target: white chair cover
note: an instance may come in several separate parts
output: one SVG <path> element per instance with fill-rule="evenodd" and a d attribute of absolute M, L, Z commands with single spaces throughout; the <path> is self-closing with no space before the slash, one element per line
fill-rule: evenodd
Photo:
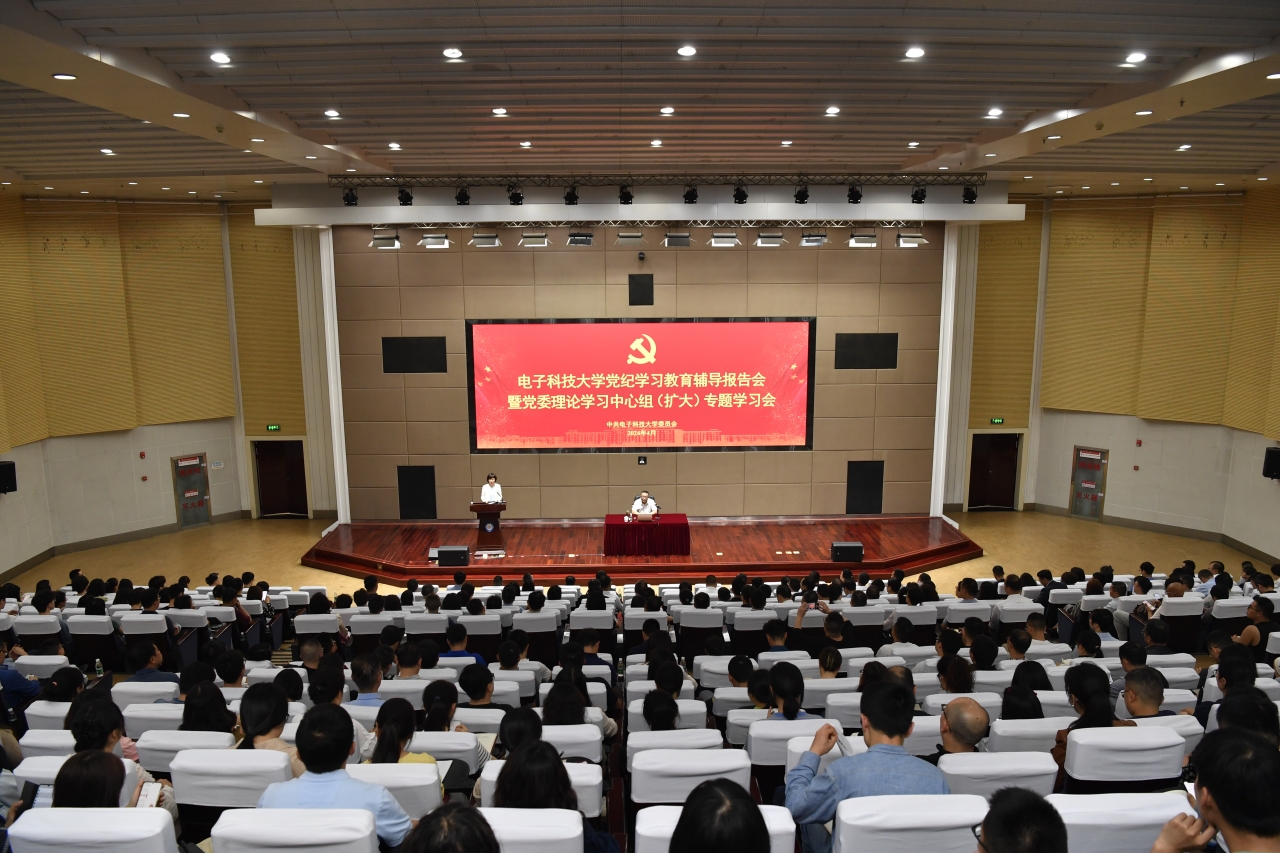
<path fill-rule="evenodd" d="M 626 738 L 627 760 L 627 771 L 631 772 L 634 759 L 638 754 L 648 750 L 721 750 L 723 737 L 717 729 L 679 729 L 675 731 L 653 732 L 630 732 Z"/>
<path fill-rule="evenodd" d="M 635 844 L 637 853 L 668 853 L 671 838 L 682 813 L 683 806 L 671 806 L 659 805 L 641 809 L 636 816 Z M 783 807 L 763 804 L 760 808 L 770 837 L 770 853 L 792 853 L 795 845 L 795 824 L 789 811 Z"/>
<path fill-rule="evenodd" d="M 352 778 L 386 787 L 411 819 L 418 820 L 443 804 L 438 765 L 433 764 L 415 763 L 380 764 L 361 764 L 351 763 L 345 768 Z"/>
<path fill-rule="evenodd" d="M 1193 715 L 1178 715 L 1154 717 L 1133 720 L 1139 726 L 1159 727 L 1171 729 L 1183 737 L 1185 742 L 1185 754 L 1190 755 L 1202 738 L 1206 731 Z"/>
<path fill-rule="evenodd" d="M 170 761 L 170 770 L 176 802 L 183 804 L 237 808 L 254 808 L 263 792 L 271 783 L 287 781 L 293 778 L 289 756 L 283 752 L 264 750 L 190 749 L 178 752 Z"/>
<path fill-rule="evenodd" d="M 420 670 L 417 679 L 425 684 L 429 683 L 436 680 L 442 680 L 457 683 L 459 672 L 459 668 L 452 666 L 446 665 L 442 664 L 432 669 Z"/>
<path fill-rule="evenodd" d="M 125 723 L 126 735 L 135 740 L 139 739 L 145 732 L 153 730 L 176 731 L 182 722 L 184 705 L 176 704 L 133 704 L 124 708 L 123 714 Z"/>
<path fill-rule="evenodd" d="M 714 628 L 724 626 L 724 612 L 718 608 L 710 608 L 703 610 L 694 609 L 684 611 L 681 617 L 681 627 L 706 628 Z"/>
<path fill-rule="evenodd" d="M 300 585 L 298 589 L 299 591 L 308 593 L 309 595 L 313 595 L 318 592 L 328 597 L 328 590 L 326 586 L 306 585 Z"/>
<path fill-rule="evenodd" d="M 728 665 L 731 658 L 725 657 L 708 660 L 700 666 L 695 662 L 695 678 L 698 682 L 700 687 L 713 690 L 731 686 L 728 675 Z M 757 664 L 752 660 L 752 670 L 757 669 Z"/>
<path fill-rule="evenodd" d="M 948 603 L 945 619 L 948 624 L 954 626 L 962 623 L 968 618 L 976 616 L 984 622 L 989 622 L 991 618 L 992 605 L 984 602 L 967 602 Z"/>
<path fill-rule="evenodd" d="M 168 632 L 168 624 L 163 614 L 157 613 L 131 612 L 122 615 L 120 621 L 121 630 L 127 636 L 155 634 L 164 634 Z"/>
<path fill-rule="evenodd" d="M 866 664 L 874 660 L 888 668 L 907 665 L 906 659 L 901 656 L 894 655 L 873 658 L 869 657 L 857 657 L 844 659 L 844 671 L 848 673 L 848 677 L 857 680 Z"/>
<path fill-rule="evenodd" d="M 135 742 L 141 766 L 147 771 L 169 773 L 172 760 L 178 752 L 187 749 L 227 749 L 235 743 L 235 737 L 229 733 L 216 732 L 149 730 Z"/>
<path fill-rule="evenodd" d="M 1047 753 L 1051 751 L 1054 745 L 1057 732 L 1070 726 L 1077 717 L 1073 716 L 1052 716 L 1042 719 L 1020 720 L 1010 720 L 998 719 L 991 722 L 990 733 L 985 746 L 986 751 L 990 753 L 1040 752 Z"/>
<path fill-rule="evenodd" d="M 726 718 L 726 734 L 725 738 L 728 743 L 737 746 L 744 746 L 747 741 L 749 727 L 756 722 L 766 719 L 768 709 L 763 709 L 747 708 L 749 709 L 730 710 Z"/>
<path fill-rule="evenodd" d="M 1177 653 L 1168 655 L 1149 655 L 1147 665 L 1155 667 L 1180 667 L 1193 668 L 1197 666 L 1197 661 L 1194 655 L 1186 653 Z"/>
<path fill-rule="evenodd" d="M 849 692 L 847 693 L 836 693 L 828 697 L 825 713 L 826 718 L 844 729 L 861 729 L 860 708 L 861 694 L 857 692 Z"/>
<path fill-rule="evenodd" d="M 1162 601 L 1158 612 L 1158 616 L 1186 616 L 1193 615 L 1198 616 L 1203 614 L 1204 602 L 1201 597 L 1188 595 L 1181 598 L 1166 598 Z"/>
<path fill-rule="evenodd" d="M 50 678 L 58 669 L 69 666 L 69 659 L 64 655 L 28 655 L 15 660 L 15 667 L 19 673 L 26 677 L 34 675 L 38 679 Z"/>
<path fill-rule="evenodd" d="M 1011 685 L 1014 674 L 1013 670 L 997 670 L 995 671 L 975 671 L 973 674 L 975 689 L 980 691 L 1001 693 Z"/>
<path fill-rule="evenodd" d="M 109 808 L 77 809 L 50 808 L 27 810 L 9 830 L 8 837 L 15 853 L 115 853 L 126 850 L 130 853 L 177 853 L 178 848 L 172 819 L 167 811 L 160 809 L 113 809 Z"/>
<path fill-rule="evenodd" d="M 1184 738 L 1174 730 L 1161 727 L 1111 727 L 1080 729 L 1068 733 L 1064 771 L 1074 779 L 1094 781 L 1130 781 L 1175 779 L 1180 776 L 1185 749 Z"/>
<path fill-rule="evenodd" d="M 863 797 L 845 800 L 838 805 L 833 828 L 833 853 L 900 853 L 911 850 L 926 851 L 933 853 L 973 853 L 976 843 L 970 827 L 982 822 L 987 810 L 986 799 L 977 795 L 954 794 L 949 796 L 929 795 L 894 795 Z"/>
<path fill-rule="evenodd" d="M 1074 649 L 1066 644 L 1058 643 L 1051 643 L 1043 645 L 1032 645 L 1025 654 L 1026 660 L 1039 660 L 1048 659 L 1058 662 L 1074 656 Z"/>
<path fill-rule="evenodd" d="M 931 755 L 937 751 L 937 747 L 941 740 L 941 716 L 918 716 L 913 718 L 913 727 L 910 733 L 904 741 L 904 748 L 910 755 L 921 756 Z"/>
<path fill-rule="evenodd" d="M 785 660 L 794 663 L 798 661 L 808 661 L 812 659 L 808 652 L 795 650 L 789 650 L 787 651 L 768 651 L 759 653 L 758 658 L 758 668 L 767 670 L 771 668 L 776 662 Z"/>
<path fill-rule="evenodd" d="M 844 678 L 827 679 L 817 678 L 805 678 L 804 683 L 804 690 L 802 704 L 807 709 L 821 709 L 826 707 L 831 695 L 844 694 L 857 691 L 858 679 Z"/>
<path fill-rule="evenodd" d="M 505 704 L 514 708 L 521 706 L 521 688 L 519 683 L 505 680 L 501 681 L 495 680 L 491 701 L 500 704 Z M 595 685 L 603 691 L 605 685 Z M 595 695 L 590 689 L 589 683 L 589 694 Z M 604 701 L 602 697 L 602 705 Z"/>
<path fill-rule="evenodd" d="M 677 729 L 700 729 L 706 726 L 706 705 L 702 700 L 688 699 L 677 699 L 678 716 L 676 722 Z M 637 699 L 630 702 L 628 706 L 628 727 L 630 732 L 649 732 L 649 727 L 643 716 L 643 699 Z"/>
<path fill-rule="evenodd" d="M 292 618 L 297 635 L 304 636 L 325 633 L 336 634 L 338 630 L 338 616 L 331 614 L 300 614 Z"/>
<path fill-rule="evenodd" d="M 763 719 L 752 723 L 749 728 L 746 743 L 746 751 L 753 764 L 765 766 L 785 766 L 787 743 L 791 738 L 807 736 L 811 738 L 824 725 L 831 721 L 821 718 L 811 717 L 797 720 L 775 719 Z"/>
<path fill-rule="evenodd" d="M 1200 674 L 1194 668 L 1184 667 L 1174 667 L 1156 666 L 1152 667 L 1165 676 L 1168 683 L 1169 688 L 1176 689 L 1195 690 L 1199 688 Z M 1154 659 L 1159 662 L 1159 656 Z"/>
<path fill-rule="evenodd" d="M 941 756 L 937 766 L 944 776 L 952 794 L 974 794 L 989 798 L 996 790 L 1014 784 L 1045 796 L 1052 794 L 1058 771 L 1058 766 L 1052 755 L 1046 752 L 980 752 L 976 753 L 950 754 Z"/>
<path fill-rule="evenodd" d="M 300 607 L 305 606 L 309 603 L 311 596 L 307 593 L 300 591 L 294 591 L 290 590 L 283 593 L 289 606 L 292 607 Z"/>
<path fill-rule="evenodd" d="M 499 843 L 502 853 L 583 853 L 583 817 L 578 811 L 555 809 L 519 809 L 482 807 L 481 812 L 490 825 Z"/>
<path fill-rule="evenodd" d="M 603 769 L 600 765 L 572 762 L 564 764 L 573 788 L 578 798 L 579 809 L 587 819 L 598 817 L 603 813 Z M 494 794 L 500 773 L 505 764 L 504 760 L 495 760 L 487 763 L 480 776 L 481 796 L 481 806 L 492 807 Z"/>
<path fill-rule="evenodd" d="M 1046 717 L 1069 717 L 1074 721 L 1079 715 L 1070 702 L 1069 696 L 1064 689 L 1051 691 L 1034 690 L 1041 704 L 1042 711 Z M 1051 681 L 1053 680 L 1051 672 Z"/>
<path fill-rule="evenodd" d="M 920 704 L 922 709 L 926 714 L 933 715 L 941 714 L 946 705 L 951 701 L 958 698 L 965 697 L 973 699 L 987 711 L 990 719 L 995 719 L 999 716 L 1003 702 L 1003 697 L 1001 693 L 985 692 L 974 692 L 972 693 L 939 693 L 926 697 Z"/>
<path fill-rule="evenodd" d="M 71 702 L 52 702 L 44 700 L 38 700 L 30 704 L 24 712 L 29 729 L 63 729 L 66 716 L 70 708 Z"/>
<path fill-rule="evenodd" d="M 1083 598 L 1084 593 L 1082 589 L 1058 589 L 1050 590 L 1049 595 L 1049 601 L 1051 604 L 1066 605 L 1077 603 Z"/>
<path fill-rule="evenodd" d="M 111 689 L 111 695 L 115 704 L 123 710 L 133 704 L 151 704 L 159 700 L 177 699 L 179 689 L 177 683 L 157 682 L 135 682 L 127 681 L 114 685 Z"/>
<path fill-rule="evenodd" d="M 731 655 L 713 655 L 703 654 L 695 656 L 692 666 L 692 674 L 695 680 L 704 687 L 709 685 L 703 684 L 704 678 L 703 668 L 707 663 L 718 662 L 722 664 L 726 664 L 734 657 Z M 722 667 L 722 671 L 727 673 L 727 667 Z M 755 661 L 752 661 L 753 670 L 756 666 Z"/>
<path fill-rule="evenodd" d="M 414 635 L 425 634 L 443 634 L 447 628 L 449 621 L 447 616 L 443 614 L 436 614 L 418 613 L 418 614 L 405 614 L 405 633 Z"/>
<path fill-rule="evenodd" d="M 60 633 L 61 622 L 58 616 L 52 615 L 20 615 L 12 619 L 12 627 L 19 636 L 32 636 L 55 635 Z"/>
<path fill-rule="evenodd" d="M 75 615 L 67 617 L 67 627 L 71 635 L 111 635 L 115 629 L 110 616 L 98 616 Z"/>
<path fill-rule="evenodd" d="M 458 707 L 455 712 L 454 722 L 465 725 L 470 732 L 485 733 L 498 733 L 505 713 L 502 709 L 467 708 Z"/>
<path fill-rule="evenodd" d="M 39 756 L 26 758 L 14 769 L 13 774 L 17 781 L 19 792 L 25 783 L 30 782 L 39 785 L 54 785 L 58 772 L 69 755 L 59 755 L 57 756 Z M 120 800 L 121 807 L 126 807 L 137 785 L 139 774 L 138 766 L 133 760 L 122 758 L 125 769 L 125 779 L 121 789 Z"/>
<path fill-rule="evenodd" d="M 1195 814 L 1183 792 L 1119 793 L 1091 795 L 1054 794 L 1047 797 L 1048 802 L 1058 811 L 1067 829 L 1069 853 L 1137 853 L 1149 850 L 1166 822 L 1179 814 Z"/>
<path fill-rule="evenodd" d="M 195 609 L 185 610 L 177 610 L 171 609 L 166 611 L 166 615 L 171 619 L 174 624 L 181 628 L 190 629 L 196 629 L 208 627 L 208 614 L 200 610 Z"/>
<path fill-rule="evenodd" d="M 638 804 L 663 803 L 683 803 L 697 785 L 710 779 L 725 778 L 736 782 L 746 790 L 750 790 L 751 761 L 743 750 L 695 751 L 675 749 L 654 749 L 641 752 L 633 760 L 631 799 Z"/>
<path fill-rule="evenodd" d="M 579 608 L 570 612 L 569 623 L 570 630 L 578 630 L 588 628 L 593 628 L 599 630 L 610 630 L 614 624 L 614 613 L 609 609 L 596 611 Z"/>
<path fill-rule="evenodd" d="M 935 656 L 937 651 L 931 646 L 922 646 L 912 643 L 887 643 L 874 653 L 876 658 L 898 657 L 904 660 L 906 666 L 913 666 L 923 660 Z"/>
<path fill-rule="evenodd" d="M 628 704 L 638 699 L 642 699 L 650 692 L 656 688 L 656 682 L 646 679 L 628 680 L 626 687 L 626 697 Z M 691 698 L 695 688 L 686 680 L 682 681 L 678 698 Z M 540 705 L 551 685 L 547 684 L 540 688 Z"/>
<path fill-rule="evenodd" d="M 29 729 L 19 741 L 21 753 L 24 758 L 42 757 L 58 757 L 65 758 L 75 752 L 75 739 L 70 731 L 59 729 Z"/>
<path fill-rule="evenodd" d="M 788 773 L 797 766 L 802 755 L 810 749 L 814 738 L 802 736 L 790 739 L 787 743 L 786 769 Z M 824 755 L 820 756 L 818 775 L 821 775 L 833 761 L 844 756 L 838 743 Z M 851 756 L 868 751 L 865 741 L 861 735 L 855 735 L 848 740 L 854 748 Z"/>
<path fill-rule="evenodd" d="M 460 760 L 467 764 L 469 774 L 474 774 L 479 768 L 481 747 L 475 735 L 468 732 L 420 732 L 415 733 L 409 744 L 408 751 L 416 753 L 428 753 L 439 761 L 448 760 Z"/>
<path fill-rule="evenodd" d="M 494 675 L 495 682 L 510 682 L 517 685 L 518 694 L 521 699 L 536 696 L 538 685 L 536 672 L 525 670 L 502 670 L 495 664 L 489 666 Z"/>
<path fill-rule="evenodd" d="M 384 627 L 395 623 L 390 613 L 371 614 L 364 613 L 350 616 L 346 623 L 352 635 L 378 635 Z"/>
<path fill-rule="evenodd" d="M 576 757 L 599 763 L 603 758 L 603 733 L 599 727 L 590 722 L 577 725 L 548 725 L 543 727 L 542 739 L 556 747 L 562 758 Z"/>
<path fill-rule="evenodd" d="M 213 853 L 272 853 L 289 850 L 308 853 L 377 853 L 379 847 L 373 813 L 365 810 L 329 809 L 232 809 L 222 813 L 212 830 Z"/>
<path fill-rule="evenodd" d="M 748 688 L 729 687 L 725 686 L 714 689 L 712 714 L 717 717 L 726 717 L 730 710 L 749 708 L 753 707 L 753 703 L 749 697 Z"/>

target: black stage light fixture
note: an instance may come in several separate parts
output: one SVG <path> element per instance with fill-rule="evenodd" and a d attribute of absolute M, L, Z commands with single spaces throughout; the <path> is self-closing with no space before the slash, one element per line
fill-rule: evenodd
<path fill-rule="evenodd" d="M 964 204 L 972 204 L 976 203 L 978 196 L 975 187 L 969 184 L 967 184 L 963 187 L 962 200 Z"/>
<path fill-rule="evenodd" d="M 926 199 L 926 187 L 923 185 L 917 185 L 913 187 L 911 194 L 911 202 L 915 204 L 923 204 Z"/>
<path fill-rule="evenodd" d="M 733 199 L 735 204 L 745 204 L 748 198 L 748 194 L 743 184 L 740 183 L 734 186 Z"/>
<path fill-rule="evenodd" d="M 564 194 L 564 203 L 567 205 L 577 205 L 579 200 L 576 185 L 571 185 Z"/>
<path fill-rule="evenodd" d="M 413 194 L 407 187 L 401 187 L 398 192 L 398 199 L 400 206 L 411 206 L 413 203 Z"/>
<path fill-rule="evenodd" d="M 861 187 L 857 185 L 849 185 L 847 193 L 847 199 L 850 204 L 857 204 L 861 203 L 863 195 Z"/>
<path fill-rule="evenodd" d="M 469 189 L 465 186 L 459 188 L 455 194 L 455 200 L 457 205 L 469 205 L 470 199 Z"/>
<path fill-rule="evenodd" d="M 633 204 L 634 196 L 629 186 L 623 184 L 619 189 L 619 203 L 623 205 L 628 205 Z"/>
<path fill-rule="evenodd" d="M 522 205 L 524 197 L 522 190 L 519 186 L 514 184 L 507 187 L 508 198 L 510 205 L 517 206 Z"/>
<path fill-rule="evenodd" d="M 794 193 L 794 200 L 796 204 L 807 204 L 809 197 L 809 191 L 807 186 L 801 186 L 796 189 Z"/>
<path fill-rule="evenodd" d="M 698 191 L 697 187 L 693 185 L 688 185 L 683 195 L 684 204 L 696 204 L 698 199 Z"/>
<path fill-rule="evenodd" d="M 358 197 L 355 188 L 348 188 L 343 194 L 342 198 L 344 206 L 358 206 Z"/>

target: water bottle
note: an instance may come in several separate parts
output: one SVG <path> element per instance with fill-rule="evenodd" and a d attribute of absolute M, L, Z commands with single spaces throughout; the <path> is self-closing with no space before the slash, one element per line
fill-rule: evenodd
<path fill-rule="evenodd" d="M 95 658 L 95 674 L 97 678 L 102 678 L 104 675 L 104 668 L 100 659 L 101 658 Z"/>

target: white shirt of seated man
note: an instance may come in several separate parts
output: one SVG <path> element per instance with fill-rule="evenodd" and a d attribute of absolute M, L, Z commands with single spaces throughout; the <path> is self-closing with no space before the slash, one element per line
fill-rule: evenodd
<path fill-rule="evenodd" d="M 632 514 L 642 513 L 651 514 L 657 512 L 657 506 L 650 496 L 648 492 L 642 492 L 638 498 L 633 503 Z"/>
<path fill-rule="evenodd" d="M 487 478 L 486 483 L 482 486 L 481 495 L 481 501 L 485 503 L 503 503 L 502 489 L 495 475 L 491 474 Z"/>

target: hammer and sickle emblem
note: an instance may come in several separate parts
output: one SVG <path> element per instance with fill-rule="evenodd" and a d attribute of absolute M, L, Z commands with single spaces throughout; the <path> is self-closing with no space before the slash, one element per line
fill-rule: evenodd
<path fill-rule="evenodd" d="M 655 363 L 656 359 L 656 344 L 650 335 L 645 334 L 631 343 L 630 349 L 638 353 L 640 356 L 632 355 L 628 355 L 627 360 L 627 364 L 648 364 Z M 648 342 L 648 347 L 643 346 L 646 339 Z"/>

